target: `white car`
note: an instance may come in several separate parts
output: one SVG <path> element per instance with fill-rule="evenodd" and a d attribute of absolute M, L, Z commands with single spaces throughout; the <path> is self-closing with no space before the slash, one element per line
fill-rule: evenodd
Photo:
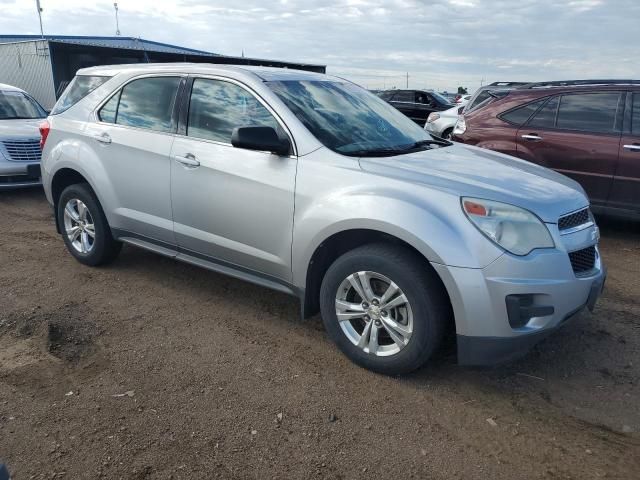
<path fill-rule="evenodd" d="M 466 94 L 458 98 L 457 98 L 455 102 L 457 106 L 462 106 L 466 105 L 469 101 L 471 99 L 472 95 Z"/>
<path fill-rule="evenodd" d="M 41 181 L 40 165 L 41 153 L 39 125 L 46 116 L 46 111 L 30 96 L 23 90 L 4 84 L 0 84 L 0 190 L 7 189 L 40 185 Z"/>
<path fill-rule="evenodd" d="M 451 138 L 454 127 L 462 110 L 463 110 L 464 106 L 457 105 L 449 109 L 438 112 L 432 112 L 428 117 L 427 121 L 424 126 L 424 129 L 428 132 L 436 136 L 447 139 Z"/>

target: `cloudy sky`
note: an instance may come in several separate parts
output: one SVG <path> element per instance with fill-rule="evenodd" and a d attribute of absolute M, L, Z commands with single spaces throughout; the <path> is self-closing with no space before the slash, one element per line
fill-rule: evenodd
<path fill-rule="evenodd" d="M 244 50 L 246 56 L 326 64 L 329 73 L 344 76 L 370 88 L 404 87 L 408 71 L 410 87 L 424 87 L 450 91 L 461 85 L 474 89 L 484 81 L 639 77 L 640 37 L 640 0 L 284 0 L 119 0 L 121 35 L 133 36 L 225 54 L 238 55 Z M 41 0 L 45 33 L 73 35 L 115 35 L 115 24 L 112 0 Z M 37 34 L 39 30 L 35 0 L 0 0 L 0 34 Z"/>

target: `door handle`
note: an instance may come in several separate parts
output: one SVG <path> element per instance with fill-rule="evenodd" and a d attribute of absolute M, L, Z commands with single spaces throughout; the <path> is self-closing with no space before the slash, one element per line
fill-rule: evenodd
<path fill-rule="evenodd" d="M 542 137 L 541 137 L 536 134 L 525 134 L 520 136 L 522 137 L 520 138 L 531 141 L 538 141 L 542 140 Z"/>
<path fill-rule="evenodd" d="M 187 153 L 189 154 L 187 154 L 183 156 L 179 155 L 175 155 L 173 158 L 179 163 L 180 163 L 185 166 L 193 168 L 198 167 L 200 166 L 200 162 L 197 160 L 193 154 Z"/>
<path fill-rule="evenodd" d="M 104 144 L 108 144 L 112 143 L 112 140 L 110 136 L 105 132 L 106 133 L 92 135 L 94 136 L 92 137 L 97 141 Z"/>
<path fill-rule="evenodd" d="M 630 144 L 628 145 L 624 145 L 623 148 L 627 149 L 627 150 L 640 152 L 640 144 Z"/>

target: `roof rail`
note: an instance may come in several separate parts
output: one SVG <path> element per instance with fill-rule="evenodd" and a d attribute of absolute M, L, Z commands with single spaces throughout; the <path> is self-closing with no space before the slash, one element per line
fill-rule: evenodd
<path fill-rule="evenodd" d="M 640 85 L 640 80 L 620 79 L 591 79 L 587 80 L 573 80 L 559 81 L 537 82 L 530 83 L 519 88 L 525 89 L 572 86 L 585 86 L 608 85 Z"/>
<path fill-rule="evenodd" d="M 530 83 L 528 82 L 519 82 L 501 81 L 497 81 L 487 85 L 490 86 L 502 86 L 506 87 L 515 86 L 527 85 Z"/>

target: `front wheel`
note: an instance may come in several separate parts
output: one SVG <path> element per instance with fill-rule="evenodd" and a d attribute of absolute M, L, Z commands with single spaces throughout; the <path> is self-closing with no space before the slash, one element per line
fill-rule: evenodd
<path fill-rule="evenodd" d="M 329 268 L 322 282 L 320 303 L 323 322 L 329 335 L 349 358 L 359 365 L 374 371 L 386 374 L 400 374 L 412 371 L 423 365 L 440 346 L 446 323 L 450 318 L 449 302 L 443 287 L 436 275 L 416 254 L 404 248 L 380 244 L 373 244 L 360 247 L 340 256 Z"/>

